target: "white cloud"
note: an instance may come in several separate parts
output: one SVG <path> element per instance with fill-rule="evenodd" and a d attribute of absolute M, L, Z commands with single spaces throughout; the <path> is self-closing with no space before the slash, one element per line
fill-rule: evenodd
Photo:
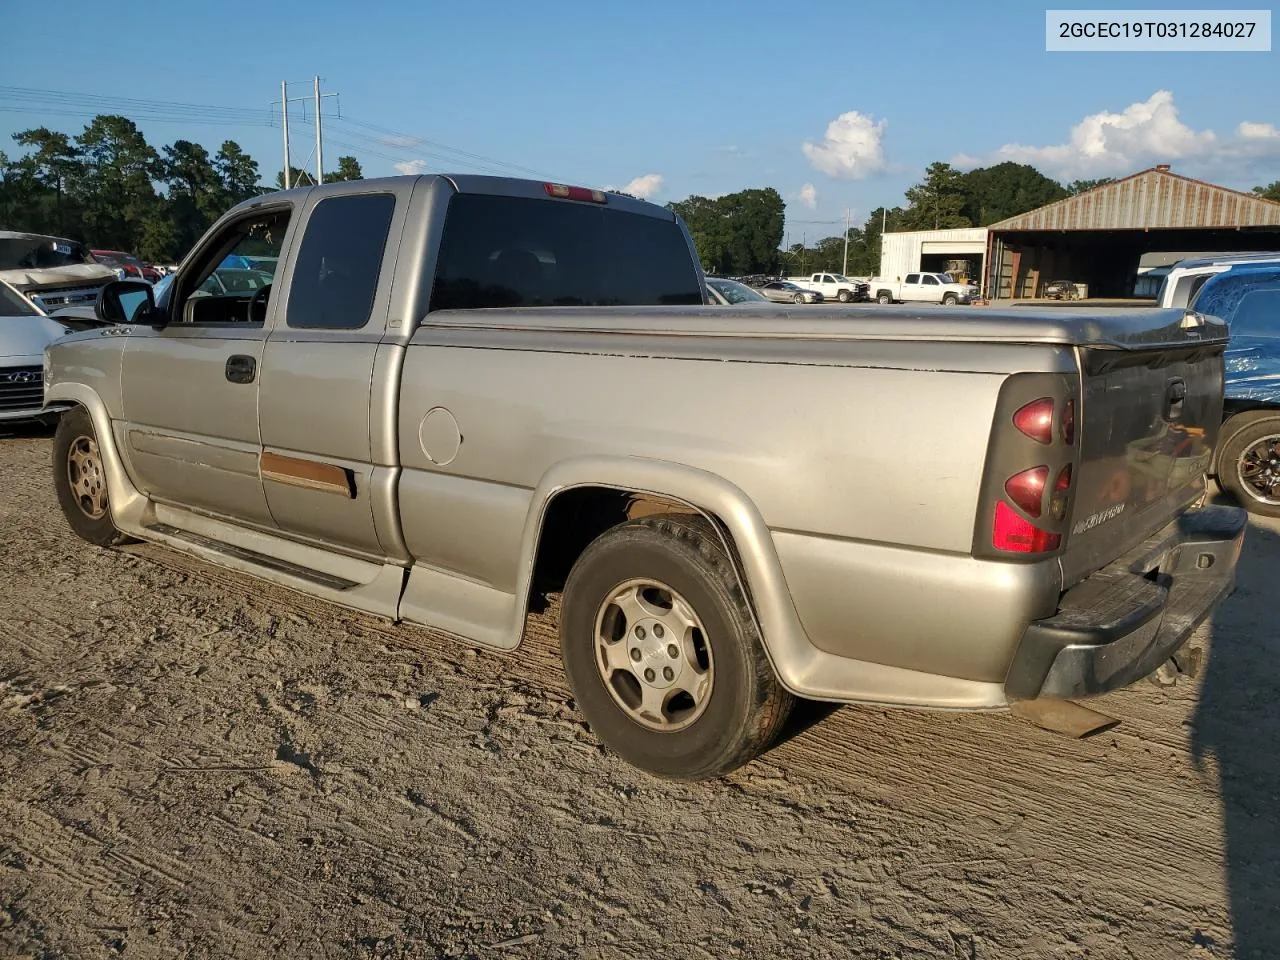
<path fill-rule="evenodd" d="M 1280 139 L 1280 130 L 1274 124 L 1264 123 L 1241 122 L 1237 128 L 1238 136 L 1245 140 L 1275 140 Z"/>
<path fill-rule="evenodd" d="M 801 149 L 815 168 L 833 178 L 858 180 L 884 170 L 886 166 L 882 143 L 887 120 L 874 121 L 870 116 L 856 111 L 843 113 L 828 124 L 822 144 L 805 141 Z"/>
<path fill-rule="evenodd" d="M 1065 143 L 1043 146 L 1008 143 L 982 162 L 992 163 L 1010 161 L 1028 163 L 1053 176 L 1068 179 L 1128 174 L 1160 162 L 1185 161 L 1204 175 L 1231 175 L 1247 179 L 1257 161 L 1280 156 L 1280 130 L 1271 124 L 1243 122 L 1236 128 L 1235 135 L 1221 138 L 1210 129 L 1195 130 L 1180 119 L 1172 92 L 1160 89 L 1145 101 L 1134 103 L 1117 113 L 1104 111 L 1086 116 L 1072 128 Z M 954 159 L 972 161 L 977 158 L 961 156 Z"/>
<path fill-rule="evenodd" d="M 816 209 L 818 195 L 815 186 L 811 183 L 805 183 L 799 191 L 798 196 L 800 203 L 810 210 Z"/>
<path fill-rule="evenodd" d="M 606 186 L 601 189 L 630 194 L 641 199 L 647 200 L 662 191 L 664 184 L 664 178 L 661 174 L 651 173 L 638 176 L 622 187 Z"/>
<path fill-rule="evenodd" d="M 422 145 L 423 141 L 417 137 L 396 135 L 390 135 L 378 138 L 377 142 L 383 145 L 399 148 L 407 148 L 416 147 Z"/>
<path fill-rule="evenodd" d="M 411 175 L 416 175 L 424 173 L 427 169 L 427 165 L 426 161 L 419 159 L 414 160 L 404 161 L 394 163 L 394 168 L 402 174 Z"/>

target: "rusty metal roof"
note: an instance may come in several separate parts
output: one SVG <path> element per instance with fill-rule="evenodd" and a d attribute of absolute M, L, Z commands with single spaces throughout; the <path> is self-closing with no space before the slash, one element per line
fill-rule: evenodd
<path fill-rule="evenodd" d="M 1175 174 L 1163 167 L 1154 167 L 1075 196 L 991 225 L 991 231 L 1055 231 L 1118 230 L 1272 226 L 1280 226 L 1280 204 L 1260 197 Z"/>

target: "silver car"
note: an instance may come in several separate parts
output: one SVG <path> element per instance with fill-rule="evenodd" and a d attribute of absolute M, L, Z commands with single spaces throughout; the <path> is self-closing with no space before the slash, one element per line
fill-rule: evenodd
<path fill-rule="evenodd" d="M 763 285 L 758 291 L 768 300 L 776 302 L 789 302 L 799 304 L 806 303 L 810 304 L 823 302 L 824 298 L 820 292 L 800 287 L 796 284 L 788 281 L 776 281 Z"/>
<path fill-rule="evenodd" d="M 705 281 L 708 289 L 709 301 L 712 305 L 736 305 L 769 303 L 768 299 L 756 290 L 738 281 L 715 277 L 706 277 Z"/>
<path fill-rule="evenodd" d="M 33 420 L 54 421 L 58 410 L 44 408 L 43 383 L 43 363 L 45 347 L 69 332 L 71 328 L 47 315 L 30 300 L 6 282 L 0 280 L 0 423 Z"/>

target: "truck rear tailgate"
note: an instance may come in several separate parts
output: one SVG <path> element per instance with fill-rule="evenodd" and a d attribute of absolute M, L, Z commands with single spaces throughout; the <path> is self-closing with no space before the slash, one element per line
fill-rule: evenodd
<path fill-rule="evenodd" d="M 1150 345 L 1151 330 L 1131 344 L 1095 345 L 1077 347 L 1082 383 L 1080 418 L 1080 450 L 1073 504 L 1062 557 L 1064 588 L 1072 585 L 1126 552 L 1171 521 L 1180 511 L 1200 496 L 1222 416 L 1223 358 L 1224 342 L 1189 324 L 1180 341 Z"/>

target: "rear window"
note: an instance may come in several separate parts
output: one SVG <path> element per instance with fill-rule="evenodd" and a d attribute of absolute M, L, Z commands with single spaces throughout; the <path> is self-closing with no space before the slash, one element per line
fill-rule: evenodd
<path fill-rule="evenodd" d="M 683 234 L 675 222 L 586 203 L 456 193 L 451 199 L 446 217 L 431 300 L 430 310 L 526 307 L 696 305 L 705 303 L 696 268 Z"/>

